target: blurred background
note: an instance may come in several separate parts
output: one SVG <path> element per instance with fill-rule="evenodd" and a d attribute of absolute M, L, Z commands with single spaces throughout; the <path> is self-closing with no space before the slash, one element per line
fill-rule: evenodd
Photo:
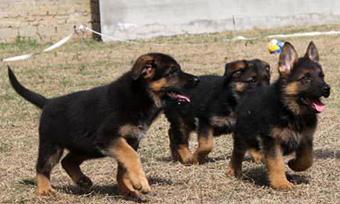
<path fill-rule="evenodd" d="M 237 31 L 256 28 L 266 29 L 287 26 L 292 26 L 330 24 L 340 23 L 340 1 L 336 0 L 260 0 L 255 1 L 243 0 L 161 0 L 60 0 L 0 0 L 0 42 L 10 42 L 19 37 L 31 37 L 41 41 L 50 41 L 59 39 L 72 31 L 74 25 L 85 24 L 93 29 L 121 40 L 146 38 L 158 36 L 165 36 L 191 33 L 206 33 L 226 31 Z M 104 42 L 111 39 L 103 37 Z M 93 37 L 100 39 L 97 35 Z"/>

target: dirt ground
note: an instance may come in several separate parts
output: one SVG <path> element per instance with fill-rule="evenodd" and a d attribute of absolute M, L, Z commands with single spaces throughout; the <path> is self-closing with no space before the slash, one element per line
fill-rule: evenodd
<path fill-rule="evenodd" d="M 309 170 L 299 173 L 286 169 L 290 179 L 297 184 L 295 190 L 285 191 L 277 191 L 269 188 L 265 169 L 263 165 L 256 164 L 249 159 L 244 162 L 244 178 L 239 180 L 225 176 L 226 166 L 230 158 L 232 140 L 231 135 L 224 135 L 216 139 L 216 147 L 210 155 L 210 162 L 197 166 L 184 166 L 177 162 L 171 162 L 167 132 L 169 125 L 163 116 L 160 116 L 150 129 L 147 136 L 142 141 L 139 151 L 146 174 L 152 186 L 152 192 L 146 196 L 150 203 L 300 203 L 340 203 L 340 94 L 340 77 L 338 60 L 340 56 L 340 36 L 324 36 L 287 39 L 293 43 L 300 54 L 304 54 L 309 41 L 313 40 L 319 49 L 321 62 L 324 68 L 326 79 L 332 87 L 330 98 L 323 100 L 327 105 L 327 110 L 319 116 L 319 123 L 315 136 L 315 163 Z M 241 33 L 246 36 L 258 36 L 258 40 L 230 42 L 226 40 L 234 33 L 223 33 L 199 35 L 184 35 L 121 43 L 111 43 L 107 44 L 76 39 L 55 52 L 43 54 L 26 61 L 10 64 L 16 73 L 19 80 L 26 86 L 46 96 L 56 96 L 108 83 L 129 69 L 136 58 L 142 54 L 153 51 L 168 53 L 177 59 L 184 70 L 196 74 L 222 74 L 225 62 L 240 59 L 260 58 L 270 63 L 274 79 L 277 75 L 277 55 L 270 55 L 266 49 L 268 40 L 262 37 L 267 34 L 279 32 L 274 30 L 267 31 L 256 30 Z M 52 183 L 58 192 L 55 197 L 38 199 L 34 194 L 35 186 L 35 165 L 38 147 L 38 126 L 40 111 L 17 95 L 9 85 L 5 64 L 1 64 L 0 73 L 0 203 L 133 203 L 118 195 L 115 177 L 116 171 L 116 162 L 109 158 L 84 162 L 82 168 L 95 184 L 90 190 L 81 189 L 75 186 L 58 163 L 52 174 Z M 0 58 L 37 51 L 48 45 L 40 45 L 31 40 L 21 40 L 14 44 L 0 44 Z M 290 28 L 282 31 L 289 32 L 305 30 L 314 30 L 315 28 Z M 340 26 L 325 26 L 316 28 L 321 30 L 339 29 Z M 192 148 L 197 144 L 193 134 L 192 139 Z"/>

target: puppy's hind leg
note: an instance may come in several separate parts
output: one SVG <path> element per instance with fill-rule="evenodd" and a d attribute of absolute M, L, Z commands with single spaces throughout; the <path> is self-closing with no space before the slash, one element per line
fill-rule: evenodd
<path fill-rule="evenodd" d="M 179 161 L 183 164 L 188 165 L 192 164 L 192 153 L 190 152 L 189 145 L 189 139 L 190 131 L 182 124 L 183 127 L 179 127 L 171 125 L 171 126 L 168 132 L 170 141 L 170 146 L 172 157 L 174 161 Z"/>
<path fill-rule="evenodd" d="M 198 136 L 198 146 L 193 156 L 193 162 L 201 164 L 205 162 L 209 153 L 211 152 L 214 146 L 214 140 L 213 131 L 211 127 L 205 126 L 203 127 L 199 127 Z"/>
<path fill-rule="evenodd" d="M 245 154 L 247 150 L 246 146 L 234 133 L 233 137 L 234 139 L 233 144 L 233 148 L 232 153 L 231 160 L 228 167 L 227 174 L 232 177 L 233 176 L 237 177 L 237 178 L 241 177 L 242 173 L 242 164 Z"/>
<path fill-rule="evenodd" d="M 38 159 L 36 167 L 37 175 L 37 189 L 36 194 L 39 196 L 49 196 L 55 194 L 55 190 L 52 187 L 50 183 L 50 175 L 53 168 L 59 161 L 61 157 L 63 152 L 63 148 L 59 147 L 58 145 L 47 142 L 41 142 L 40 140 L 39 148 L 39 152 Z"/>
<path fill-rule="evenodd" d="M 254 162 L 258 164 L 264 161 L 264 157 L 262 152 L 260 151 L 262 150 L 258 150 L 253 148 L 254 149 L 249 149 L 248 151 L 249 155 L 253 158 Z"/>
<path fill-rule="evenodd" d="M 87 176 L 83 174 L 80 168 L 81 163 L 87 159 L 86 157 L 77 155 L 70 152 L 63 158 L 61 162 L 62 166 L 67 173 L 70 177 L 77 185 L 81 187 L 88 188 L 92 186 L 92 181 Z"/>

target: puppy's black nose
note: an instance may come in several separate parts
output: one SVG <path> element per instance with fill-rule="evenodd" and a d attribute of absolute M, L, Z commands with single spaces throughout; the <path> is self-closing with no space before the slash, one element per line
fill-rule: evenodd
<path fill-rule="evenodd" d="M 330 89 L 331 89 L 329 85 L 327 84 L 325 84 L 322 89 L 323 93 L 323 96 L 328 97 L 330 94 Z"/>
<path fill-rule="evenodd" d="M 195 86 L 199 83 L 200 79 L 197 77 L 193 77 L 192 82 L 193 80 L 193 85 Z"/>

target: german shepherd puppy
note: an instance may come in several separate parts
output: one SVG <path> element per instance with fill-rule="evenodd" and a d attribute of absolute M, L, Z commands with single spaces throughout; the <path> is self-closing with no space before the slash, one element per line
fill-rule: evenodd
<path fill-rule="evenodd" d="M 200 79 L 182 71 L 180 65 L 170 56 L 159 53 L 149 53 L 139 57 L 133 65 L 132 69 L 108 85 L 97 87 L 89 90 L 81 91 L 58 97 L 48 99 L 41 95 L 27 89 L 20 84 L 9 67 L 9 77 L 11 84 L 19 95 L 43 110 L 40 121 L 39 134 L 39 153 L 36 167 L 37 175 L 37 195 L 49 195 L 55 192 L 50 183 L 50 174 L 52 169 L 59 161 L 65 148 L 70 152 L 62 160 L 62 166 L 76 184 L 83 187 L 89 187 L 93 184 L 90 179 L 81 172 L 80 165 L 86 160 L 108 156 L 116 159 L 118 163 L 117 182 L 122 193 L 139 198 L 140 193 L 148 193 L 151 189 L 142 167 L 140 159 L 136 151 L 140 141 L 145 134 L 151 124 L 159 114 L 165 100 L 172 100 L 184 102 L 190 102 L 189 98 L 180 94 L 180 88 L 195 86 Z"/>
<path fill-rule="evenodd" d="M 278 80 L 268 87 L 259 87 L 247 93 L 241 101 L 236 111 L 237 119 L 234 135 L 234 142 L 231 160 L 229 166 L 228 174 L 231 176 L 241 177 L 242 161 L 246 152 L 250 150 L 257 154 L 259 161 L 261 158 L 267 167 L 270 184 L 274 189 L 291 189 L 294 185 L 288 181 L 285 174 L 285 166 L 283 156 L 294 152 L 296 157 L 288 162 L 288 166 L 295 171 L 303 171 L 311 167 L 313 160 L 313 135 L 317 126 L 317 113 L 324 111 L 325 106 L 320 100 L 321 96 L 328 97 L 330 94 L 330 87 L 324 80 L 324 75 L 322 67 L 319 63 L 318 49 L 311 41 L 304 56 L 299 59 L 297 53 L 293 46 L 288 42 L 286 42 L 280 55 L 278 65 L 279 76 Z"/>
<path fill-rule="evenodd" d="M 246 90 L 259 86 L 267 86 L 270 82 L 270 67 L 268 63 L 258 59 L 252 60 L 240 60 L 225 64 L 225 72 L 224 76 L 203 75 L 199 77 L 200 83 L 195 88 L 185 90 L 185 92 L 191 99 L 191 103 L 179 107 L 170 105 L 165 108 L 165 114 L 170 124 L 169 134 L 170 142 L 170 147 L 173 159 L 178 160 L 182 163 L 188 165 L 204 162 L 208 154 L 212 151 L 214 142 L 214 136 L 230 133 L 234 130 L 235 120 L 234 110 L 240 98 Z M 191 132 L 197 132 L 198 138 L 198 146 L 193 155 L 189 149 L 189 136 Z"/>

